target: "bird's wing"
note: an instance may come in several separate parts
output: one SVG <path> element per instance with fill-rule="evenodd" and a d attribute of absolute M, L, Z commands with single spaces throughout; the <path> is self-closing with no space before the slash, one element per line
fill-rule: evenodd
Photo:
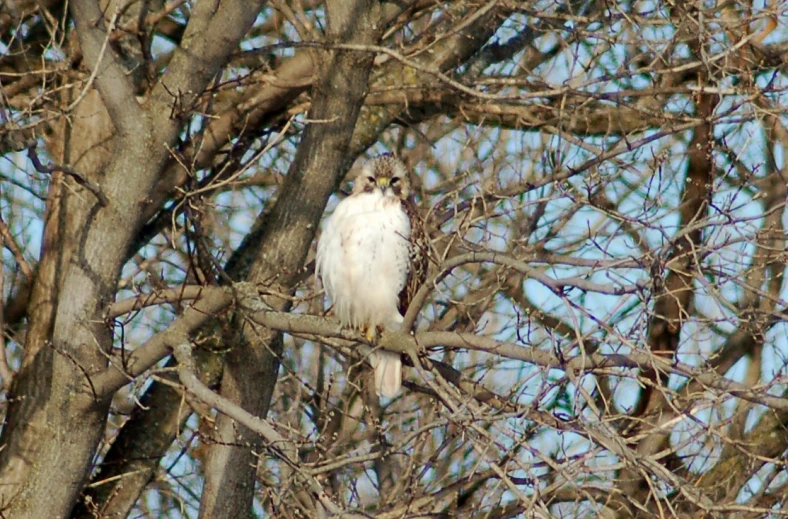
<path fill-rule="evenodd" d="M 413 200 L 407 199 L 402 203 L 403 209 L 409 218 L 411 230 L 410 234 L 409 267 L 405 285 L 399 295 L 399 311 L 404 316 L 414 296 L 426 279 L 429 266 L 429 245 L 428 238 L 423 221 Z"/>

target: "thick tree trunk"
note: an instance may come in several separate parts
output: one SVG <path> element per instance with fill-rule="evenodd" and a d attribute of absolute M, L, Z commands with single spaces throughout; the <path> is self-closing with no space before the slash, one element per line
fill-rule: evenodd
<path fill-rule="evenodd" d="M 154 89 L 148 110 L 139 104 L 132 84 L 115 53 L 104 45 L 107 31 L 99 5 L 92 0 L 76 0 L 70 4 L 86 65 L 101 69 L 94 82 L 116 132 L 110 162 L 103 155 L 82 164 L 82 175 L 99 183 L 110 204 L 103 208 L 90 192 L 70 186 L 70 197 L 53 188 L 47 232 L 50 248 L 43 251 L 42 268 L 31 301 L 42 305 L 38 314 L 33 308 L 32 339 L 26 351 L 22 370 L 14 386 L 15 403 L 9 409 L 2 440 L 8 447 L 0 458 L 0 482 L 3 488 L 2 503 L 6 516 L 38 518 L 68 516 L 91 469 L 91 463 L 104 428 L 110 398 L 96 398 L 89 377 L 105 370 L 112 343 L 111 331 L 102 318 L 115 293 L 121 267 L 126 260 L 127 251 L 142 223 L 140 210 L 149 195 L 153 182 L 169 157 L 167 145 L 171 146 L 180 129 L 180 119 L 171 116 L 172 92 L 184 91 L 195 97 L 222 66 L 255 19 L 260 5 L 229 1 L 192 18 L 196 25 L 207 23 L 206 35 L 223 34 L 219 42 L 193 41 L 183 45 L 195 52 L 178 55 L 164 79 L 171 86 Z M 89 117 L 74 137 L 80 139 L 75 146 L 87 151 L 105 145 L 106 125 L 91 125 Z M 92 101 L 86 106 L 95 110 L 98 118 L 104 117 L 99 105 Z M 98 127 L 94 140 L 81 134 Z M 56 300 L 46 292 L 56 289 L 62 295 Z"/>

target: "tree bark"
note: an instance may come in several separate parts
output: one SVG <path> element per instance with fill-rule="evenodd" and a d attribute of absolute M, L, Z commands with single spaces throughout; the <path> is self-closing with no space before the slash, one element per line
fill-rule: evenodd
<path fill-rule="evenodd" d="M 0 459 L 0 483 L 3 489 L 2 503 L 7 515 L 20 518 L 67 517 L 89 473 L 97 444 L 102 437 L 110 399 L 97 397 L 92 390 L 90 376 L 105 370 L 112 343 L 111 331 L 102 318 L 115 293 L 117 282 L 129 246 L 141 225 L 139 209 L 147 198 L 156 177 L 169 156 L 165 144 L 172 145 L 181 127 L 180 117 L 170 117 L 173 98 L 168 92 L 188 92 L 195 97 L 221 68 L 256 18 L 258 6 L 239 1 L 223 3 L 219 9 L 202 13 L 210 22 L 205 35 L 222 34 L 221 41 L 204 50 L 204 40 L 190 47 L 197 55 L 185 54 L 174 60 L 158 88 L 154 90 L 151 105 L 147 110 L 136 101 L 134 89 L 113 49 L 104 45 L 108 28 L 97 3 L 92 0 L 75 0 L 70 5 L 85 62 L 91 70 L 98 70 L 94 83 L 117 134 L 111 146 L 114 153 L 106 168 L 82 171 L 90 179 L 102 178 L 102 189 L 110 203 L 102 208 L 90 194 L 78 192 L 60 201 L 62 212 L 48 222 L 49 233 L 58 234 L 57 243 L 44 252 L 44 264 L 47 254 L 63 256 L 60 291 L 69 298 L 61 298 L 43 314 L 55 317 L 53 323 L 30 324 L 40 341 L 51 330 L 51 339 L 25 350 L 25 371 L 15 385 L 14 397 L 18 403 L 8 409 L 8 423 L 16 426 L 3 428 L 3 442 L 17 448 L 4 450 Z M 38 279 L 49 287 L 58 282 L 45 272 Z M 74 230 L 73 237 L 49 228 L 61 225 Z M 59 248 L 66 242 L 73 250 Z"/>

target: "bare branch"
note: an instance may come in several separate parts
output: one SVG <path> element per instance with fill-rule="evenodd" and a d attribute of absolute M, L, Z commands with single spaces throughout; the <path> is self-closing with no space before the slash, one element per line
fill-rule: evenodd
<path fill-rule="evenodd" d="M 274 427 L 266 420 L 252 415 L 239 406 L 215 393 L 205 386 L 195 374 L 195 365 L 191 352 L 191 345 L 187 343 L 182 343 L 174 347 L 173 352 L 179 363 L 178 375 L 181 381 L 188 390 L 203 402 L 260 435 L 266 441 L 266 449 L 295 469 L 298 475 L 298 455 L 293 442 L 288 440 L 278 433 Z M 342 513 L 342 509 L 328 497 L 318 480 L 313 477 L 306 476 L 310 488 L 316 500 L 320 502 L 329 513 L 336 515 Z"/>
<path fill-rule="evenodd" d="M 102 207 L 106 207 L 109 203 L 109 201 L 98 185 L 92 182 L 83 175 L 70 166 L 53 164 L 46 166 L 42 164 L 36 152 L 36 142 L 33 142 L 27 149 L 27 155 L 36 170 L 41 173 L 50 174 L 56 171 L 64 173 L 73 179 L 75 182 L 89 191 L 97 198 Z"/>
<path fill-rule="evenodd" d="M 99 91 L 114 124 L 122 136 L 146 133 L 146 120 L 144 112 L 137 103 L 132 84 L 115 51 L 108 45 L 111 34 L 111 29 L 119 13 L 112 13 L 112 20 L 109 29 L 104 22 L 104 14 L 95 0 L 76 0 L 69 3 L 70 10 L 76 22 L 81 48 L 91 72 L 91 82 L 94 78 L 96 86 Z M 84 88 L 90 88 L 90 81 Z"/>
<path fill-rule="evenodd" d="M 0 168 L 5 291 L 0 440 L 0 507 L 7 516 L 27 518 L 188 515 L 227 519 L 261 513 L 267 517 L 375 517 L 598 516 L 610 519 L 779 515 L 784 504 L 787 344 L 786 168 L 782 167 L 788 133 L 782 121 L 788 108 L 785 32 L 776 23 L 788 10 L 782 2 L 665 4 L 662 9 L 631 9 L 628 3 L 472 1 L 254 1 L 231 0 L 59 1 L 10 0 L 0 6 Z M 388 151 L 408 164 L 412 199 L 426 226 L 432 271 L 403 318 L 412 334 L 382 329 L 373 345 L 359 330 L 343 328 L 313 281 L 315 240 L 321 240 L 321 222 L 348 190 L 343 182 L 350 167 Z M 405 390 L 393 398 L 377 398 L 370 382 L 370 354 L 382 348 L 401 356 Z"/>
<path fill-rule="evenodd" d="M 109 397 L 119 389 L 163 359 L 174 345 L 182 342 L 192 333 L 225 309 L 232 301 L 232 296 L 223 289 L 212 289 L 203 292 L 203 296 L 190 307 L 185 310 L 183 314 L 165 330 L 155 335 L 125 358 L 113 358 L 108 368 L 103 372 L 93 377 L 92 382 L 98 395 L 103 398 Z"/>
<path fill-rule="evenodd" d="M 2 388 L 7 392 L 9 391 L 13 380 L 13 372 L 8 363 L 5 334 L 6 323 L 3 313 L 3 306 L 0 304 L 0 378 L 2 378 Z M 5 270 L 4 266 L 0 264 L 0 294 L 4 294 L 5 276 Z"/>

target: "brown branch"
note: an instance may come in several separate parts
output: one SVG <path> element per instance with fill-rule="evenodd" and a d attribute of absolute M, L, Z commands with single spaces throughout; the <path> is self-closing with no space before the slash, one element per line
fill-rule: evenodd
<path fill-rule="evenodd" d="M 108 368 L 104 371 L 92 377 L 92 381 L 99 398 L 108 398 L 116 391 L 153 366 L 167 355 L 174 345 L 184 341 L 193 333 L 229 306 L 233 298 L 225 289 L 217 288 L 209 288 L 203 292 L 202 297 L 185 310 L 167 329 L 153 336 L 141 346 L 136 349 L 124 359 L 113 357 Z"/>
<path fill-rule="evenodd" d="M 34 276 L 34 272 L 32 267 L 24 257 L 24 255 L 11 233 L 4 219 L 0 216 L 0 238 L 5 245 L 11 252 L 25 277 L 27 278 L 28 282 L 32 282 Z"/>
<path fill-rule="evenodd" d="M 314 83 L 316 76 L 316 71 L 311 52 L 305 50 L 286 60 L 275 70 L 264 77 L 264 84 L 255 89 L 250 88 L 236 98 L 231 98 L 211 120 L 200 137 L 199 145 L 185 149 L 184 155 L 190 158 L 190 162 L 194 170 L 209 167 L 219 151 L 238 136 L 259 134 L 270 126 L 280 112 Z M 160 178 L 144 211 L 145 221 L 150 220 L 159 210 L 166 199 L 173 195 L 175 186 L 181 186 L 188 176 L 188 172 L 179 164 L 173 163 Z M 397 3 L 385 2 L 382 7 L 382 16 L 387 26 L 402 13 L 402 6 Z"/>
<path fill-rule="evenodd" d="M 373 91 L 367 98 L 367 105 L 400 105 L 411 110 L 418 109 L 455 118 L 467 123 L 481 126 L 506 128 L 516 130 L 537 130 L 549 125 L 582 136 L 597 136 L 630 135 L 649 129 L 661 128 L 666 124 L 686 123 L 686 117 L 634 106 L 611 105 L 589 100 L 577 106 L 553 106 L 534 103 L 525 105 L 501 101 L 469 101 L 452 92 L 437 91 L 433 88 L 423 87 L 393 90 Z M 638 91 L 640 95 L 653 95 L 651 90 Z M 689 88 L 683 88 L 683 93 L 693 93 Z M 561 95 L 554 94 L 560 101 Z"/>
<path fill-rule="evenodd" d="M 306 474 L 300 468 L 299 456 L 294 442 L 285 438 L 266 420 L 253 415 L 229 400 L 212 391 L 200 381 L 196 374 L 196 365 L 191 353 L 191 346 L 187 341 L 175 346 L 172 351 L 179 363 L 178 374 L 181 381 L 188 391 L 204 403 L 254 432 L 265 440 L 267 450 L 295 470 L 296 474 L 305 479 L 316 501 L 319 501 L 332 516 L 343 514 L 342 508 L 330 499 L 320 483 L 315 477 Z"/>
<path fill-rule="evenodd" d="M 183 405 L 183 392 L 174 387 L 178 382 L 169 378 L 175 374 L 166 373 L 167 383 L 156 381 L 149 386 L 114 439 L 109 450 L 102 458 L 101 463 L 72 514 L 70 519 L 94 519 L 97 515 L 101 517 L 127 517 L 137 502 L 139 497 L 156 474 L 162 460 L 174 442 L 182 433 L 187 421 L 192 414 L 192 409 Z M 209 387 L 217 384 L 221 372 L 222 360 L 220 354 L 202 347 L 194 352 L 199 369 L 199 377 Z M 176 368 L 177 362 L 171 357 L 164 370 Z"/>
<path fill-rule="evenodd" d="M 510 268 L 539 282 L 556 293 L 563 293 L 565 289 L 576 288 L 586 291 L 612 295 L 634 294 L 649 288 L 645 281 L 626 286 L 604 285 L 588 281 L 578 276 L 556 279 L 549 276 L 543 270 L 533 267 L 524 261 L 511 257 L 504 253 L 486 252 L 472 252 L 454 257 L 443 264 L 439 271 L 428 279 L 413 298 L 405 316 L 404 329 L 410 329 L 416 317 L 434 286 L 447 276 L 455 268 L 468 263 L 491 263 Z M 603 262 L 592 266 L 597 266 Z"/>
<path fill-rule="evenodd" d="M 0 376 L 2 379 L 2 387 L 6 393 L 9 391 L 13 377 L 13 372 L 9 366 L 6 349 L 5 332 L 6 324 L 2 304 L 0 304 Z M 4 294 L 5 274 L 5 267 L 0 262 L 0 295 Z"/>
<path fill-rule="evenodd" d="M 655 367 L 660 371 L 693 379 L 705 387 L 720 391 L 779 410 L 788 409 L 788 400 L 768 394 L 765 387 L 761 392 L 750 387 L 711 372 L 676 361 L 662 358 L 641 350 L 633 350 L 625 354 L 581 354 L 572 358 L 563 358 L 552 352 L 470 333 L 444 332 L 423 332 L 413 335 L 402 333 L 383 333 L 376 346 L 402 353 L 415 352 L 424 354 L 427 348 L 438 347 L 464 349 L 485 352 L 516 360 L 520 360 L 546 368 L 588 372 L 599 370 L 604 373 L 611 368 L 646 368 Z M 247 317 L 266 327 L 297 335 L 309 335 L 339 338 L 358 343 L 366 343 L 365 337 L 358 332 L 344 329 L 333 319 L 309 315 L 298 315 L 285 312 L 257 311 Z"/>
<path fill-rule="evenodd" d="M 208 296 L 212 292 L 217 292 L 223 290 L 215 287 L 210 288 L 200 285 L 183 285 L 183 286 L 143 294 L 113 303 L 108 310 L 106 317 L 112 319 L 128 313 L 137 311 L 147 307 L 170 303 L 182 302 L 197 299 Z"/>
<path fill-rule="evenodd" d="M 109 44 L 110 35 L 109 29 L 104 22 L 104 14 L 96 0 L 73 0 L 68 4 L 76 25 L 81 49 L 87 65 L 91 70 L 91 77 L 94 81 L 112 121 L 121 136 L 138 135 L 147 135 L 147 119 L 136 98 L 130 77 L 121 65 L 121 61 L 115 50 Z M 84 88 L 83 93 L 91 87 L 89 82 Z M 118 13 L 113 13 L 113 21 Z"/>
<path fill-rule="evenodd" d="M 730 504 L 736 503 L 741 487 L 755 475 L 764 464 L 779 463 L 785 459 L 781 457 L 788 446 L 788 436 L 784 433 L 788 425 L 788 408 L 777 411 L 769 411 L 762 417 L 757 425 L 736 445 L 724 451 L 725 455 L 707 472 L 698 479 L 697 486 L 712 496 L 723 507 L 727 504 L 722 501 L 727 498 Z"/>
<path fill-rule="evenodd" d="M 703 125 L 705 121 L 700 118 L 677 126 L 667 128 L 633 141 L 629 141 L 625 139 L 618 140 L 607 149 L 593 158 L 587 160 L 576 167 L 568 166 L 561 170 L 537 180 L 525 182 L 517 188 L 521 194 L 535 191 L 549 185 L 567 180 L 574 177 L 632 150 L 675 134 Z M 450 219 L 458 212 L 467 210 L 474 205 L 482 201 L 488 202 L 497 198 L 497 193 L 491 196 L 477 197 L 465 200 L 450 209 L 436 212 L 436 224 L 441 225 Z"/>
<path fill-rule="evenodd" d="M 547 287 L 559 292 L 569 288 L 575 288 L 598 293 L 620 295 L 638 292 L 648 287 L 641 283 L 621 286 L 594 283 L 576 276 L 567 278 L 552 278 L 541 269 L 533 267 L 527 263 L 553 263 L 587 267 L 595 269 L 606 268 L 636 268 L 640 266 L 636 260 L 589 260 L 549 254 L 524 254 L 522 258 L 514 258 L 502 253 L 480 252 L 471 252 L 456 256 L 444 262 L 439 271 L 430 277 L 418 293 L 410 307 L 406 316 L 406 324 L 413 321 L 436 284 L 446 277 L 454 268 L 471 263 L 491 263 L 510 268 L 542 283 Z M 143 294 L 112 304 L 107 313 L 107 318 L 112 318 L 147 307 L 162 304 L 197 299 L 211 291 L 219 290 L 196 285 L 192 286 L 184 286 Z"/>
<path fill-rule="evenodd" d="M 99 186 L 88 179 L 83 175 L 70 166 L 66 165 L 51 164 L 46 167 L 42 164 L 36 152 L 36 143 L 34 140 L 27 148 L 27 155 L 36 170 L 41 173 L 48 174 L 55 172 L 61 172 L 72 178 L 75 182 L 89 191 L 97 198 L 102 207 L 106 207 L 110 202 Z"/>
<path fill-rule="evenodd" d="M 313 123 L 307 125 L 274 207 L 258 216 L 257 232 L 249 234 L 247 240 L 260 241 L 246 278 L 250 281 L 265 284 L 268 290 L 290 294 L 309 253 L 327 200 L 349 164 L 348 149 L 368 85 L 373 62 L 371 54 L 331 51 L 314 64 L 319 72 L 309 116 Z M 255 415 L 264 417 L 270 407 L 284 346 L 282 336 L 278 331 L 261 328 L 237 314 L 226 339 L 230 345 L 222 379 L 221 394 Z M 205 470 L 205 485 L 201 500 L 201 513 L 206 516 L 231 518 L 248 514 L 254 498 L 255 462 L 253 451 L 259 440 L 250 430 L 226 416 L 218 416 L 215 430 L 217 441 L 212 447 Z M 370 0 L 352 2 L 332 1 L 327 2 L 327 40 L 365 44 L 378 41 L 384 27 L 380 5 Z M 270 297 L 271 305 L 287 311 L 291 302 Z"/>
<path fill-rule="evenodd" d="M 227 62 L 239 43 L 252 26 L 265 1 L 259 0 L 251 1 L 237 0 L 228 0 L 217 4 L 211 3 L 199 4 L 193 9 L 180 46 L 181 52 L 175 53 L 165 72 L 150 94 L 149 108 L 156 119 L 164 124 L 171 119 L 180 120 L 183 109 L 188 110 L 192 107 L 212 78 Z"/>
<path fill-rule="evenodd" d="M 283 437 L 272 425 L 269 421 L 252 415 L 234 403 L 220 396 L 202 383 L 196 373 L 196 364 L 192 355 L 192 347 L 190 343 L 186 342 L 174 346 L 171 350 L 178 362 L 178 376 L 186 389 L 204 403 L 222 413 L 232 417 L 261 436 L 268 443 L 267 447 L 271 449 L 287 463 L 295 468 L 298 463 L 298 454 L 293 442 Z"/>
<path fill-rule="evenodd" d="M 670 357 L 678 348 L 683 322 L 689 318 L 691 300 L 694 294 L 693 282 L 698 268 L 698 252 L 701 246 L 703 226 L 693 224 L 704 217 L 714 169 L 712 160 L 713 130 L 712 117 L 717 97 L 710 95 L 701 95 L 698 102 L 697 113 L 702 122 L 695 129 L 687 151 L 689 159 L 684 190 L 679 208 L 680 216 L 678 237 L 674 240 L 673 247 L 664 265 L 668 272 L 662 287 L 656 289 L 656 299 L 649 329 L 649 349 L 655 354 Z M 661 392 L 651 390 L 648 385 L 641 396 L 634 415 L 643 415 L 660 407 L 665 402 Z M 645 369 L 643 377 L 664 387 L 667 378 L 657 370 Z M 659 440 L 654 438 L 650 447 L 642 447 L 652 452 Z"/>
<path fill-rule="evenodd" d="M 384 333 L 377 345 L 387 349 L 404 353 L 411 351 L 423 352 L 425 348 L 442 347 L 480 351 L 530 363 L 549 369 L 561 369 L 587 372 L 615 368 L 655 368 L 660 372 L 688 377 L 697 383 L 777 409 L 788 408 L 788 403 L 780 398 L 771 396 L 716 374 L 702 370 L 680 362 L 654 355 L 650 352 L 635 349 L 626 354 L 586 354 L 570 359 L 559 357 L 552 352 L 470 333 L 442 332 L 422 332 L 413 336 L 402 333 Z M 130 355 L 124 369 L 118 371 L 117 361 L 105 373 L 95 376 L 93 380 L 98 392 L 105 395 L 119 388 L 131 378 L 139 375 L 164 357 L 174 341 L 200 326 L 215 313 L 231 304 L 232 296 L 227 289 L 205 287 L 200 290 L 201 298 L 167 329 L 156 335 Z M 296 335 L 307 335 L 338 338 L 365 344 L 366 338 L 360 333 L 342 328 L 337 321 L 329 318 L 272 311 L 261 301 L 255 303 L 256 296 L 249 297 L 245 282 L 235 286 L 236 293 L 246 294 L 240 302 L 248 318 L 265 327 Z M 136 298 L 118 303 L 125 308 L 132 307 L 140 300 Z M 468 261 L 468 257 L 461 257 L 460 263 Z M 171 291 L 173 296 L 179 292 Z M 477 257 L 488 257 L 483 254 Z"/>
<path fill-rule="evenodd" d="M 151 27 L 169 16 L 173 12 L 188 0 L 173 0 L 154 13 L 150 13 L 146 15 L 144 21 L 136 20 L 120 27 L 111 34 L 111 41 L 116 41 L 125 36 L 125 33 L 135 33 L 140 32 L 146 28 Z"/>

